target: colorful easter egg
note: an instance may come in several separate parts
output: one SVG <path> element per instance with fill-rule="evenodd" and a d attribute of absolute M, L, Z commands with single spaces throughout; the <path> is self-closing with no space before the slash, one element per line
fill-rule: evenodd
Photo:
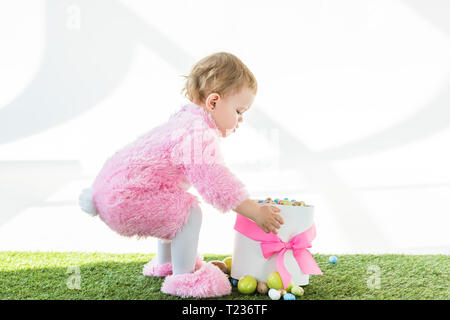
<path fill-rule="evenodd" d="M 297 285 L 296 285 L 292 287 L 291 292 L 293 294 L 296 296 L 300 296 L 304 294 L 304 289 L 301 287 Z"/>
<path fill-rule="evenodd" d="M 269 297 L 273 300 L 279 300 L 281 297 L 281 295 L 279 291 L 275 289 L 271 288 L 268 292 Z"/>
<path fill-rule="evenodd" d="M 276 271 L 270 274 L 269 275 L 267 279 L 267 284 L 269 288 L 278 289 L 276 290 L 284 288 L 281 277 L 277 271 Z"/>
<path fill-rule="evenodd" d="M 284 295 L 283 298 L 285 300 L 296 300 L 295 296 L 293 294 L 289 293 L 288 293 Z"/>
<path fill-rule="evenodd" d="M 292 288 L 293 288 L 293 283 L 292 280 L 286 289 L 287 292 L 290 293 Z"/>
<path fill-rule="evenodd" d="M 222 260 L 225 264 L 226 264 L 228 272 L 229 273 L 231 273 L 232 261 L 232 257 L 228 257 Z"/>
<path fill-rule="evenodd" d="M 247 275 L 240 278 L 237 285 L 238 286 L 238 290 L 240 293 L 247 294 L 251 294 L 254 292 L 255 292 L 257 286 L 257 282 L 255 278 L 249 275 Z"/>
<path fill-rule="evenodd" d="M 338 259 L 336 256 L 330 256 L 329 258 L 329 262 L 333 264 L 337 263 Z"/>
<path fill-rule="evenodd" d="M 257 284 L 257 292 L 261 294 L 267 294 L 269 289 L 266 283 L 264 282 L 259 281 Z"/>
<path fill-rule="evenodd" d="M 236 287 L 238 283 L 238 280 L 234 278 L 230 277 L 229 279 L 231 283 L 232 286 Z"/>
<path fill-rule="evenodd" d="M 229 272 L 228 269 L 227 265 L 222 261 L 217 260 L 214 260 L 209 262 L 209 263 L 213 264 L 219 268 L 223 273 L 227 274 Z"/>

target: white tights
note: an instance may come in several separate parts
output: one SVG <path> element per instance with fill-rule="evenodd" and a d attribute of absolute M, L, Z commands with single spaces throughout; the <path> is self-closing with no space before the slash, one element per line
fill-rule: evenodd
<path fill-rule="evenodd" d="M 187 222 L 171 241 L 167 241 L 158 239 L 157 256 L 157 261 L 159 265 L 170 262 L 172 262 L 172 266 L 173 274 L 189 273 L 194 272 L 197 253 L 199 235 L 202 219 L 202 213 L 201 209 L 197 204 L 196 206 L 191 207 L 189 216 Z"/>

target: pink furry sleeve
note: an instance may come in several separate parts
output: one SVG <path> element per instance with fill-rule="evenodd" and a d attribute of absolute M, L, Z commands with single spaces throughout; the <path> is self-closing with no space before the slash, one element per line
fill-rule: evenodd
<path fill-rule="evenodd" d="M 226 212 L 235 208 L 250 196 L 243 183 L 226 167 L 219 149 L 219 140 L 209 131 L 199 131 L 185 137 L 179 145 L 177 158 L 187 178 L 198 191 L 205 201 L 213 206 L 222 212 Z"/>

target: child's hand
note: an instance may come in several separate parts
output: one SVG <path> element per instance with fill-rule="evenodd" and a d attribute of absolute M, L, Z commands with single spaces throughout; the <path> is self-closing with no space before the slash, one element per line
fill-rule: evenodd
<path fill-rule="evenodd" d="M 276 212 L 280 212 L 280 209 L 274 206 L 266 205 L 261 205 L 258 213 L 255 218 L 255 222 L 261 229 L 267 233 L 273 232 L 273 233 L 277 234 L 278 230 L 284 222 L 281 216 Z"/>

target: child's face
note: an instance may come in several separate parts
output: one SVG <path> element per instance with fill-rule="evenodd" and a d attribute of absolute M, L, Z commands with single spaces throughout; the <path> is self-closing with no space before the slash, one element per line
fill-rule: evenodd
<path fill-rule="evenodd" d="M 216 125 L 221 132 L 223 137 L 227 137 L 239 127 L 239 123 L 243 121 L 243 113 L 250 108 L 256 95 L 251 89 L 244 87 L 238 93 L 230 95 L 225 98 L 220 97 L 217 93 L 211 93 L 206 99 L 205 104 L 207 109 L 210 113 Z"/>

